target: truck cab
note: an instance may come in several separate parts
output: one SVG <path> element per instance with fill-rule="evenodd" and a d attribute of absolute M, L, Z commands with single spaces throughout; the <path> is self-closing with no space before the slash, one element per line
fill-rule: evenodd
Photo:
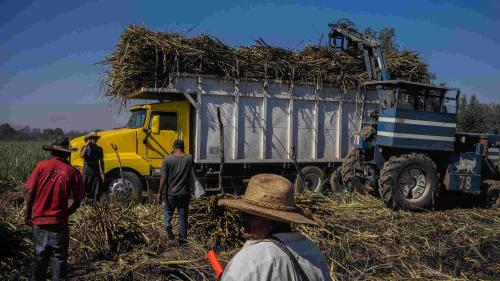
<path fill-rule="evenodd" d="M 163 159 L 173 151 L 172 145 L 175 139 L 182 139 L 185 143 L 189 143 L 190 103 L 185 100 L 136 105 L 130 108 L 131 115 L 125 127 L 106 131 L 98 132 L 100 138 L 96 144 L 103 148 L 104 155 L 105 177 L 105 186 L 108 187 L 108 192 L 113 194 L 117 192 L 130 192 L 134 198 L 141 198 L 143 190 L 151 188 L 155 189 Z M 82 136 L 71 140 L 71 146 L 79 149 L 71 154 L 71 164 L 78 168 L 83 169 L 83 160 L 80 156 L 80 150 L 85 143 Z M 189 153 L 189 146 L 186 146 L 186 153 Z M 120 171 L 120 165 L 123 172 L 123 180 Z M 113 146 L 117 147 L 117 151 L 113 150 Z"/>

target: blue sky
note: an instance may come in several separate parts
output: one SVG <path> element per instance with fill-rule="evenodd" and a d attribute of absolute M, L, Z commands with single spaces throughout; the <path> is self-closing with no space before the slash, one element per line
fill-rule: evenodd
<path fill-rule="evenodd" d="M 500 76 L 500 0 L 482 1 L 310 1 L 150 1 L 43 1 L 7 0 L 0 3 L 0 123 L 7 122 L 20 126 L 27 125 L 34 127 L 60 127 L 65 130 L 100 128 L 105 129 L 121 126 L 127 114 L 118 114 L 115 107 L 109 105 L 107 100 L 100 96 L 101 66 L 95 64 L 112 51 L 123 29 L 130 24 L 143 24 L 152 29 L 164 31 L 180 31 L 195 28 L 188 34 L 208 33 L 216 36 L 229 45 L 249 45 L 258 37 L 264 38 L 268 43 L 289 48 L 301 47 L 309 43 L 317 43 L 322 34 L 328 31 L 327 24 L 342 18 L 351 18 L 360 29 L 371 27 L 377 30 L 386 27 L 395 27 L 397 32 L 397 41 L 401 47 L 418 50 L 437 75 L 437 82 L 445 82 L 449 85 L 459 87 L 467 94 L 475 94 L 484 102 L 500 102 Z"/>

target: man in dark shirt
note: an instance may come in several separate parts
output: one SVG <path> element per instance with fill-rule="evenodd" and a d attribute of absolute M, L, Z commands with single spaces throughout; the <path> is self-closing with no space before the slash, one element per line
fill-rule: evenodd
<path fill-rule="evenodd" d="M 88 199 L 95 201 L 97 201 L 102 191 L 102 186 L 104 182 L 104 170 L 103 149 L 97 145 L 97 142 L 100 137 L 96 132 L 91 132 L 84 137 L 84 141 L 87 143 L 81 148 L 80 157 L 84 159 L 83 180 Z"/>
<path fill-rule="evenodd" d="M 173 153 L 165 158 L 161 170 L 161 177 L 158 197 L 158 201 L 161 202 L 162 200 L 163 193 L 166 193 L 164 215 L 164 220 L 166 227 L 169 240 L 174 240 L 174 236 L 172 229 L 171 219 L 175 209 L 178 209 L 179 215 L 179 243 L 180 245 L 184 244 L 187 236 L 188 211 L 191 195 L 189 183 L 193 161 L 191 155 L 186 155 L 184 152 L 184 142 L 181 140 L 176 140 L 173 145 L 174 151 Z"/>
<path fill-rule="evenodd" d="M 42 146 L 46 150 L 51 151 L 52 159 L 39 162 L 25 184 L 28 189 L 28 197 L 26 201 L 26 208 L 25 221 L 27 225 L 33 225 L 33 238 L 34 248 L 32 264 L 32 280 L 45 280 L 49 259 L 53 255 L 52 272 L 52 280 L 65 280 L 66 275 L 69 238 L 68 217 L 76 211 L 85 195 L 80 172 L 69 164 L 68 159 L 71 151 L 68 138 L 61 136 L 54 140 L 51 146 Z M 68 200 L 72 196 L 73 202 L 68 209 Z"/>

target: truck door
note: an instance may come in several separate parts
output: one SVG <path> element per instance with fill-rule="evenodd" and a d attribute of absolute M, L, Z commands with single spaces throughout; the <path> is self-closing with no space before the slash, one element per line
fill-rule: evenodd
<path fill-rule="evenodd" d="M 172 146 L 174 140 L 178 138 L 178 114 L 175 112 L 157 112 L 153 111 L 150 117 L 150 121 L 149 128 L 152 128 L 153 116 L 159 116 L 159 133 L 151 133 L 148 139 L 146 148 L 147 150 L 147 157 L 151 160 L 153 167 L 160 167 L 162 162 L 163 158 L 171 153 L 173 149 Z"/>

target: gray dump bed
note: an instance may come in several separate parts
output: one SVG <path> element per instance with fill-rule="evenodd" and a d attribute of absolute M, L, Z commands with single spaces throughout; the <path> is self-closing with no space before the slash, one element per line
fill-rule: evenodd
<path fill-rule="evenodd" d="M 341 161 L 349 149 L 353 136 L 359 129 L 359 115 L 361 111 L 361 94 L 356 90 L 349 90 L 346 96 L 337 88 L 324 85 L 320 87 L 298 83 L 233 80 L 226 80 L 212 76 L 184 75 L 172 79 L 170 87 L 157 89 L 143 88 L 138 95 L 152 93 L 163 96 L 168 100 L 183 98 L 188 98 L 195 107 L 191 131 L 195 134 L 193 147 L 196 163 L 219 163 L 219 126 L 216 109 L 220 106 L 224 135 L 225 159 L 227 163 L 235 162 L 256 163 L 278 163 L 291 161 L 291 147 L 296 146 L 298 162 L 332 162 Z M 366 109 L 378 105 L 376 95 L 368 95 Z"/>

